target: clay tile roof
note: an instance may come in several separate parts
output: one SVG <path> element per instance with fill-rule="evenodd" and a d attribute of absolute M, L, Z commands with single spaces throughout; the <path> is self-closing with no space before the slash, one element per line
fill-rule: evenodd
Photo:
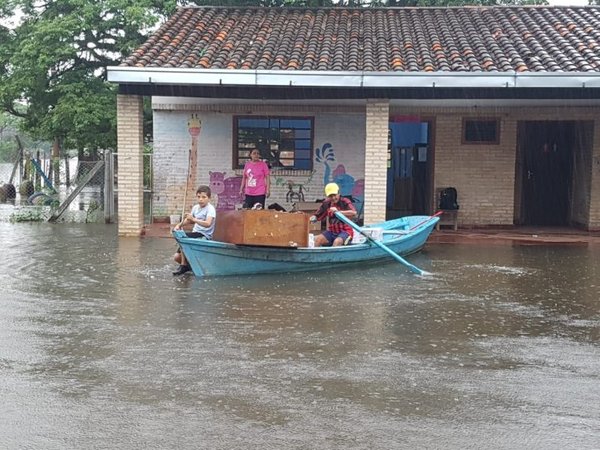
<path fill-rule="evenodd" d="M 600 7 L 532 7 L 388 8 L 255 8 L 199 7 L 181 8 L 141 46 L 122 62 L 121 66 L 139 67 L 288 70 L 431 72 L 435 71 L 456 72 L 600 72 Z"/>

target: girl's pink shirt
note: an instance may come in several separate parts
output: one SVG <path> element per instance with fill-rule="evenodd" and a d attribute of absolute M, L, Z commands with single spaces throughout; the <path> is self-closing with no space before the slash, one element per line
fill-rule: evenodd
<path fill-rule="evenodd" d="M 257 196 L 266 194 L 266 177 L 268 177 L 270 172 L 266 163 L 262 161 L 253 162 L 251 161 L 247 161 L 244 167 L 244 174 L 246 178 L 245 193 L 246 195 Z"/>

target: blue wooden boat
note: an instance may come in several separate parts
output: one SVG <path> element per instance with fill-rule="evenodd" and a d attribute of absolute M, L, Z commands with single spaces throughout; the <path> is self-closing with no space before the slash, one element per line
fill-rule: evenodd
<path fill-rule="evenodd" d="M 183 230 L 173 231 L 174 237 L 184 253 L 195 275 L 199 277 L 307 271 L 319 270 L 355 264 L 365 265 L 385 261 L 392 261 L 391 257 L 381 248 L 368 240 L 364 243 L 337 247 L 323 247 L 313 248 L 305 247 L 291 248 L 237 245 L 229 243 L 188 238 Z M 420 251 L 440 218 L 435 216 L 408 216 L 361 228 L 365 230 L 376 230 L 383 235 L 382 243 L 398 255 L 405 256 Z"/>

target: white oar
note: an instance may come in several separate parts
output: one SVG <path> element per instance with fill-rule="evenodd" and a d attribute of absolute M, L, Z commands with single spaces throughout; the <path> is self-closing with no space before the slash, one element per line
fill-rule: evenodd
<path fill-rule="evenodd" d="M 336 210 L 335 214 L 338 219 L 350 226 L 356 231 L 360 233 L 367 238 L 367 240 L 373 243 L 379 247 L 386 252 L 395 259 L 410 269 L 410 270 L 419 275 L 423 275 L 425 272 L 420 269 L 407 261 L 388 247 L 381 242 L 374 239 L 366 233 L 355 223 L 349 219 L 340 212 Z"/>

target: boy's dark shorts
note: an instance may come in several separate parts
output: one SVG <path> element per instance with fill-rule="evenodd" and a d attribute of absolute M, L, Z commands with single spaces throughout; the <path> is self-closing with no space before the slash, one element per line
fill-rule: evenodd
<path fill-rule="evenodd" d="M 347 232 L 343 231 L 339 232 L 341 233 L 334 233 L 328 230 L 327 230 L 322 233 L 322 234 L 327 240 L 330 246 L 332 246 L 335 239 L 339 237 L 343 239 L 343 245 L 348 245 L 352 240 L 352 238 Z"/>

